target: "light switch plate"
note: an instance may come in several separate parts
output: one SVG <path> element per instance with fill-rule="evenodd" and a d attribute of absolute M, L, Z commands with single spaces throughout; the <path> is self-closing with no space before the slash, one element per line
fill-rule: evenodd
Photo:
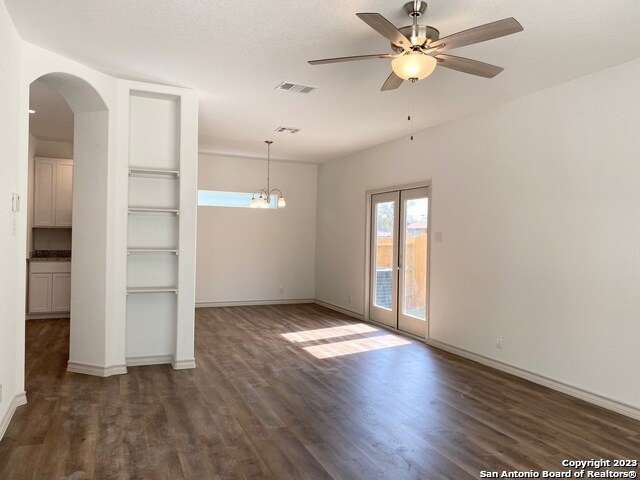
<path fill-rule="evenodd" d="M 12 196 L 12 212 L 16 212 L 16 213 L 20 211 L 20 195 L 17 193 L 13 193 Z"/>
<path fill-rule="evenodd" d="M 442 243 L 443 241 L 443 239 L 442 232 L 435 232 L 435 242 L 438 243 Z"/>

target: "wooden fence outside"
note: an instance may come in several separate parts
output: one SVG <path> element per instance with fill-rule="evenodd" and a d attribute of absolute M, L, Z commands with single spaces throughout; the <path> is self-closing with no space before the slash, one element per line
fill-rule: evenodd
<path fill-rule="evenodd" d="M 407 242 L 404 263 L 406 279 L 407 301 L 406 305 L 407 309 L 422 309 L 426 308 L 426 289 L 427 273 L 428 237 L 426 231 L 422 234 L 414 237 L 407 238 Z M 393 239 L 389 237 L 379 237 L 377 240 L 377 247 L 376 260 L 377 268 L 393 268 Z"/>

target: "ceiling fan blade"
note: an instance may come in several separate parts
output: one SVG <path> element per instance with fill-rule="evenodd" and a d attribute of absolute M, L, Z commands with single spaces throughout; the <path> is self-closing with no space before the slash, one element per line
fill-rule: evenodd
<path fill-rule="evenodd" d="M 523 31 L 523 27 L 515 18 L 510 17 L 505 19 L 469 29 L 456 33 L 433 42 L 429 45 L 429 49 L 424 53 L 430 53 L 434 51 L 440 52 L 486 41 Z"/>
<path fill-rule="evenodd" d="M 325 59 L 313 60 L 308 62 L 309 64 L 314 65 L 326 64 L 346 62 L 363 60 L 374 59 L 381 59 L 392 58 L 395 56 L 391 54 L 381 54 L 375 55 L 365 55 L 355 56 L 341 57 Z"/>
<path fill-rule="evenodd" d="M 442 54 L 434 56 L 438 61 L 438 65 L 447 68 L 465 73 L 487 78 L 493 78 L 504 70 L 504 68 L 486 63 L 466 58 Z"/>
<path fill-rule="evenodd" d="M 391 72 L 391 73 L 387 79 L 384 83 L 381 88 L 381 91 L 387 91 L 397 89 L 404 81 L 401 77 L 397 76 L 394 72 Z"/>
<path fill-rule="evenodd" d="M 411 49 L 412 45 L 411 41 L 404 35 L 389 21 L 383 16 L 377 13 L 356 13 L 357 16 L 380 34 L 399 47 L 403 48 L 406 52 Z"/>

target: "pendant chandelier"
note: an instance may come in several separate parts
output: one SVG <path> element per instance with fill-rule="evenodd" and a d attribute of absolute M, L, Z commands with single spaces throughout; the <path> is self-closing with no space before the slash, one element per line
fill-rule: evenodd
<path fill-rule="evenodd" d="M 268 157 L 267 158 L 267 179 L 266 188 L 259 188 L 253 193 L 250 205 L 251 208 L 270 208 L 271 199 L 272 195 L 278 195 L 277 200 L 276 208 L 282 208 L 286 206 L 286 202 L 281 190 L 276 188 L 270 189 L 270 148 L 273 141 L 266 140 Z M 255 197 L 259 194 L 258 198 Z"/>

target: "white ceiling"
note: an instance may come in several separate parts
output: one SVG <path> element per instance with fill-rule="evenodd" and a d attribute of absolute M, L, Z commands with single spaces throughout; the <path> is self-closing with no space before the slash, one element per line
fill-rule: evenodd
<path fill-rule="evenodd" d="M 338 56 L 388 52 L 390 44 L 355 16 L 355 12 L 379 12 L 399 26 L 411 23 L 402 10 L 403 1 L 375 0 L 247 0 L 201 0 L 185 2 L 170 0 L 4 0 L 23 39 L 116 76 L 195 88 L 200 91 L 200 150 L 263 157 L 265 138 L 274 139 L 274 158 L 319 162 L 342 156 L 408 134 L 409 84 L 391 92 L 378 92 L 391 69 L 388 60 L 309 66 L 307 60 Z M 465 56 L 505 67 L 505 71 L 492 81 L 441 68 L 414 86 L 416 130 L 442 123 L 640 56 L 640 3 L 636 0 L 432 0 L 422 22 L 438 28 L 442 36 L 513 15 L 525 28 L 525 32 L 452 51 L 454 55 Z M 273 89 L 284 80 L 319 87 L 316 92 L 306 95 L 279 92 Z M 272 131 L 281 125 L 302 128 L 299 134 L 277 134 Z"/>
<path fill-rule="evenodd" d="M 73 136 L 74 120 L 73 113 L 69 106 L 62 96 L 55 90 L 41 81 L 36 80 L 30 87 L 30 109 L 36 110 L 36 113 L 29 116 L 30 126 L 29 132 L 39 140 L 54 141 L 73 142 Z"/>

